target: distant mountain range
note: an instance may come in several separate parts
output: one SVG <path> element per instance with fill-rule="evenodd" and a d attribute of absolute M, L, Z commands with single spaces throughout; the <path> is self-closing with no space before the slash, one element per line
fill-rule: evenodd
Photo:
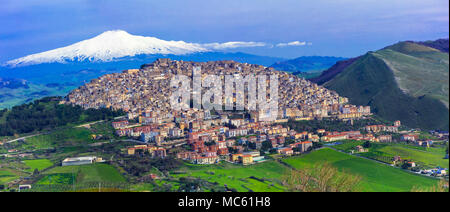
<path fill-rule="evenodd" d="M 369 52 L 361 56 L 338 62 L 319 76 L 310 80 L 336 91 L 341 95 L 348 97 L 353 104 L 362 105 L 370 105 L 374 113 L 388 120 L 400 120 L 406 125 L 412 127 L 419 127 L 423 129 L 436 129 L 449 130 L 449 56 L 448 51 L 449 39 L 440 39 L 435 41 L 418 42 L 408 41 L 398 43 L 374 52 Z"/>
<path fill-rule="evenodd" d="M 277 70 L 291 72 L 302 72 L 321 71 L 325 70 L 329 68 L 339 61 L 347 59 L 342 57 L 320 56 L 303 56 L 294 59 L 277 62 L 271 65 L 270 67 L 272 67 Z"/>

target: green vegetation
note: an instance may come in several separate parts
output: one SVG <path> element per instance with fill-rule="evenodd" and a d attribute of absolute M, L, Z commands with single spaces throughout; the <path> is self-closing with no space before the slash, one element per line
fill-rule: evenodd
<path fill-rule="evenodd" d="M 320 70 L 318 71 L 314 71 L 300 72 L 296 72 L 292 73 L 292 74 L 305 79 L 310 79 L 315 78 L 320 76 L 323 71 L 324 70 Z"/>
<path fill-rule="evenodd" d="M 334 145 L 333 148 L 346 152 L 351 152 L 351 150 L 354 150 L 356 146 L 361 145 L 363 145 L 365 141 L 364 141 L 346 140 L 344 141 L 340 141 L 338 142 L 342 144 L 336 145 Z"/>
<path fill-rule="evenodd" d="M 46 171 L 43 173 L 44 175 L 53 174 L 76 174 L 76 183 L 81 183 L 104 182 L 125 182 L 126 180 L 117 170 L 117 169 L 112 166 L 108 164 L 98 163 L 88 165 L 70 166 L 59 166 Z"/>
<path fill-rule="evenodd" d="M 328 148 L 324 148 L 305 155 L 283 159 L 284 162 L 298 169 L 312 166 L 313 164 L 327 162 L 340 170 L 344 170 L 351 174 L 357 175 L 361 177 L 361 182 L 358 186 L 358 191 L 410 191 L 415 186 L 422 186 L 426 187 L 436 185 L 437 180 L 409 173 L 397 168 L 391 167 L 369 160 L 345 154 Z"/>
<path fill-rule="evenodd" d="M 37 159 L 35 160 L 26 160 L 22 161 L 31 169 L 28 169 L 28 171 L 33 172 L 36 168 L 38 171 L 42 171 L 42 170 L 52 166 L 53 164 L 50 160 L 46 159 Z"/>
<path fill-rule="evenodd" d="M 285 191 L 279 180 L 281 176 L 289 170 L 287 167 L 275 161 L 268 161 L 263 163 L 248 166 L 236 165 L 225 162 L 215 165 L 199 165 L 187 164 L 175 172 L 171 172 L 171 176 L 178 177 L 186 177 L 188 176 L 202 179 L 211 182 L 215 182 L 222 186 L 225 186 L 231 190 L 234 190 L 242 192 L 249 191 Z"/>
<path fill-rule="evenodd" d="M 46 96 L 61 96 L 65 95 L 72 90 L 76 88 L 76 86 L 52 87 L 47 86 L 42 84 L 28 83 L 27 86 L 11 88 L 5 87 L 0 87 L 0 108 L 11 108 L 14 106 L 27 103 L 32 101 L 33 99 L 37 99 L 42 98 Z"/>
<path fill-rule="evenodd" d="M 34 102 L 14 107 L 6 112 L 2 112 L 2 117 L 0 117 L 0 136 L 11 136 L 17 134 L 29 133 L 73 124 L 110 119 L 117 116 L 124 115 L 124 111 L 114 111 L 106 108 L 94 109 L 83 109 L 79 106 L 59 104 L 63 97 L 47 97 L 42 99 L 33 101 Z"/>
<path fill-rule="evenodd" d="M 37 182 L 35 183 L 38 184 L 51 185 L 56 184 L 71 185 L 75 183 L 76 175 L 76 173 L 72 174 L 73 173 L 60 173 L 56 174 L 50 174 L 46 175 Z"/>
<path fill-rule="evenodd" d="M 392 163 L 393 156 L 400 156 L 402 160 L 410 160 L 415 162 L 424 168 L 434 168 L 438 166 L 445 168 L 449 168 L 448 159 L 444 159 L 445 154 L 445 148 L 437 147 L 428 147 L 430 148 L 416 146 L 412 145 L 393 143 L 372 143 L 370 149 L 369 147 L 369 152 L 361 153 L 357 153 L 362 156 L 373 159 L 381 161 L 387 163 Z M 333 146 L 333 148 L 347 152 L 354 150 L 357 145 L 363 145 L 363 141 L 351 141 L 342 141 L 341 144 Z"/>
<path fill-rule="evenodd" d="M 21 176 L 18 172 L 11 169 L 5 168 L 0 168 L 0 184 L 5 184 L 19 178 Z"/>
<path fill-rule="evenodd" d="M 33 150 L 52 149 L 57 147 L 70 146 L 76 146 L 84 144 L 92 143 L 93 141 L 90 136 L 92 133 L 91 131 L 85 128 L 72 128 L 70 129 L 63 129 L 47 134 L 40 135 L 28 138 L 24 142 L 19 142 L 19 146 L 22 143 L 21 148 L 27 150 Z"/>
<path fill-rule="evenodd" d="M 426 168 L 434 168 L 438 166 L 446 168 L 450 168 L 449 167 L 448 159 L 444 159 L 445 151 L 444 149 L 440 149 L 443 151 L 438 151 L 434 152 L 430 151 L 423 151 L 411 148 L 405 146 L 389 145 L 377 145 L 372 149 L 372 153 L 369 152 L 361 154 L 364 156 L 368 156 L 372 157 L 375 155 L 379 157 L 380 156 L 391 158 L 395 156 L 400 156 L 402 159 L 411 160 L 415 162 L 420 165 L 424 166 Z"/>
<path fill-rule="evenodd" d="M 310 132 L 314 132 L 318 129 L 324 129 L 327 131 L 345 131 L 358 130 L 362 127 L 367 125 L 380 124 L 384 124 L 388 123 L 374 118 L 370 119 L 366 119 L 354 120 L 353 125 L 347 122 L 344 122 L 340 120 L 325 119 L 321 120 L 298 121 L 290 120 L 286 123 L 282 123 L 283 127 L 288 127 L 298 132 L 306 131 Z"/>
<path fill-rule="evenodd" d="M 443 53 L 415 44 L 405 43 L 401 43 L 375 52 L 370 52 L 362 56 L 329 81 L 323 84 L 326 88 L 337 91 L 340 95 L 347 96 L 352 104 L 361 105 L 369 105 L 374 113 L 385 119 L 390 121 L 401 120 L 404 125 L 411 127 L 419 127 L 423 129 L 438 129 L 449 130 L 448 93 L 448 83 L 449 57 L 447 53 Z M 428 49 L 426 52 L 424 48 Z"/>
<path fill-rule="evenodd" d="M 401 89 L 410 95 L 417 98 L 418 96 L 429 95 L 433 98 L 440 100 L 448 106 L 449 98 L 449 55 L 432 48 L 408 42 L 401 42 L 374 53 L 374 55 L 384 60 L 393 72 L 396 78 L 398 84 Z"/>

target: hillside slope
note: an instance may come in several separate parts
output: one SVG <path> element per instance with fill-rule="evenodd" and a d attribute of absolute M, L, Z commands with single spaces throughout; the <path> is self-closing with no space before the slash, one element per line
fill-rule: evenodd
<path fill-rule="evenodd" d="M 432 41 L 416 42 L 417 43 L 421 45 L 424 45 L 441 51 L 442 52 L 450 53 L 449 52 L 449 39 L 437 39 L 439 40 Z"/>
<path fill-rule="evenodd" d="M 311 81 L 320 84 L 322 84 L 330 80 L 340 73 L 358 59 L 360 57 L 355 57 L 357 58 L 352 58 L 345 60 L 339 61 L 327 70 L 323 71 L 321 75 L 315 78 L 310 80 Z"/>
<path fill-rule="evenodd" d="M 400 120 L 407 126 L 425 129 L 440 129 L 449 130 L 449 111 L 448 107 L 449 97 L 448 88 L 449 78 L 449 58 L 448 54 L 426 46 L 410 42 L 401 42 L 375 52 L 370 52 L 356 59 L 339 70 L 340 72 L 327 79 L 324 75 L 314 80 L 323 79 L 318 82 L 328 88 L 336 91 L 341 95 L 348 97 L 353 104 L 362 105 L 370 105 L 374 113 L 388 120 Z"/>

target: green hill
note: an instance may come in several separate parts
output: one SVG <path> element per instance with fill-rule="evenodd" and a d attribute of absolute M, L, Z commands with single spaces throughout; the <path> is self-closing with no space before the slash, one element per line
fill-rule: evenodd
<path fill-rule="evenodd" d="M 315 71 L 317 72 L 322 71 L 327 69 L 337 62 L 346 59 L 346 58 L 339 57 L 325 56 L 303 56 L 294 59 L 276 62 L 270 66 L 277 70 L 291 72 L 308 72 Z"/>
<path fill-rule="evenodd" d="M 449 57 L 448 53 L 442 52 L 433 48 L 410 42 L 401 42 L 375 52 L 370 52 L 358 58 L 323 84 L 327 88 L 337 91 L 341 95 L 348 97 L 352 103 L 359 105 L 369 105 L 374 113 L 388 120 L 400 120 L 409 127 L 418 127 L 424 129 L 438 129 L 449 130 L 449 124 Z"/>
<path fill-rule="evenodd" d="M 328 162 L 333 166 L 347 173 L 360 176 L 362 179 L 356 189 L 357 191 L 378 192 L 380 191 L 403 192 L 411 191 L 414 187 L 427 188 L 436 184 L 437 184 L 437 180 L 427 177 L 421 176 L 414 174 L 370 160 L 346 154 L 327 148 L 322 149 L 298 156 L 281 159 L 286 163 L 298 169 L 300 169 L 313 166 L 318 163 Z"/>

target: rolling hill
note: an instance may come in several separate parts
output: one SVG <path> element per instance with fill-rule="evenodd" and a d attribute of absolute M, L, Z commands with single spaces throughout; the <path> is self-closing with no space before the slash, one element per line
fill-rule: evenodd
<path fill-rule="evenodd" d="M 409 127 L 418 127 L 424 129 L 436 129 L 449 130 L 449 55 L 441 45 L 440 50 L 431 47 L 433 42 L 425 42 L 430 45 L 423 45 L 419 42 L 412 42 L 408 41 L 395 44 L 374 52 L 369 52 L 362 56 L 337 63 L 318 77 L 312 80 L 349 98 L 352 104 L 367 105 L 371 106 L 373 112 L 387 120 L 400 120 Z"/>

